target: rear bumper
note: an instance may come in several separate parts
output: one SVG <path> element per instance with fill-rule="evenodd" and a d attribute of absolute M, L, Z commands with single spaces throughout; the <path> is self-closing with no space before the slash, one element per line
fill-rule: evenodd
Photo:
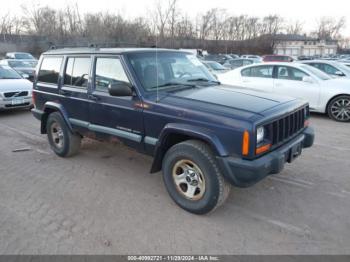
<path fill-rule="evenodd" d="M 310 126 L 303 131 L 303 133 L 279 148 L 255 160 L 247 160 L 231 157 L 218 157 L 218 163 L 226 179 L 232 184 L 239 187 L 247 187 L 252 185 L 263 179 L 265 177 L 271 174 L 276 174 L 282 171 L 286 162 L 292 162 L 295 158 L 301 154 L 302 148 L 307 148 L 312 146 L 314 141 L 314 131 Z"/>

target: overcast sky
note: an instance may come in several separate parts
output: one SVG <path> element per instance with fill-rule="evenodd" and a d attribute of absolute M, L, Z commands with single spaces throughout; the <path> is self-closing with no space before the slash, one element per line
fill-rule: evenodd
<path fill-rule="evenodd" d="M 318 18 L 322 16 L 340 17 L 345 15 L 348 25 L 343 33 L 350 37 L 350 5 L 349 0 L 334 0 L 330 1 L 318 0 L 245 0 L 178 0 L 180 9 L 191 17 L 195 17 L 199 13 L 204 12 L 209 9 L 215 7 L 227 9 L 231 13 L 236 15 L 245 14 L 249 15 L 262 16 L 270 14 L 279 14 L 287 20 L 299 20 L 303 22 L 306 30 L 312 30 L 315 26 Z M 11 13 L 20 14 L 21 10 L 20 6 L 23 4 L 30 6 L 35 3 L 39 5 L 47 5 L 54 8 L 61 8 L 70 3 L 77 3 L 82 12 L 96 12 L 101 11 L 118 12 L 128 17 L 143 16 L 147 14 L 147 10 L 150 10 L 154 0 L 69 0 L 8 0 L 0 0 L 6 2 L 6 5 L 1 5 L 0 14 L 9 12 Z"/>

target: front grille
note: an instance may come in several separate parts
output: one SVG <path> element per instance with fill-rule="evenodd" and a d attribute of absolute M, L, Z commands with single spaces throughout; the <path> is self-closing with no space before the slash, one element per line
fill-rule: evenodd
<path fill-rule="evenodd" d="M 272 142 L 272 146 L 278 145 L 282 143 L 290 138 L 304 128 L 305 117 L 309 116 L 308 115 L 308 111 L 307 106 L 294 112 L 269 124 L 265 125 L 265 127 L 268 131 L 270 140 Z"/>
<path fill-rule="evenodd" d="M 21 97 L 28 96 L 28 91 L 23 91 L 21 92 L 10 92 L 4 93 L 4 97 L 6 98 L 17 97 Z"/>

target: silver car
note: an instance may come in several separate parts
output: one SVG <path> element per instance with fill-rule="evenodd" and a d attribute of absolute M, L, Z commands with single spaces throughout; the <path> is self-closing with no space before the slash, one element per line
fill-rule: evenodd
<path fill-rule="evenodd" d="M 342 77 L 343 78 L 350 78 L 350 68 L 348 67 L 344 64 L 337 61 L 323 60 L 312 60 L 306 61 L 299 61 L 298 62 L 310 65 L 324 72 L 334 78 Z"/>
<path fill-rule="evenodd" d="M 19 73 L 24 77 L 29 79 L 32 80 L 34 76 L 35 68 L 38 62 L 38 60 L 37 60 L 29 54 L 27 54 L 31 56 L 24 56 L 25 53 L 19 53 L 22 54 L 21 56 L 17 55 L 18 56 L 11 55 L 11 56 L 8 54 L 18 54 L 16 53 L 10 53 L 6 54 L 6 59 L 4 59 L 0 61 L 0 65 L 6 65 L 11 67 Z"/>
<path fill-rule="evenodd" d="M 28 80 L 23 78 L 21 75 L 11 68 L 7 66 L 0 65 L 0 110 L 6 110 L 18 108 L 32 108 L 32 88 L 33 84 Z"/>

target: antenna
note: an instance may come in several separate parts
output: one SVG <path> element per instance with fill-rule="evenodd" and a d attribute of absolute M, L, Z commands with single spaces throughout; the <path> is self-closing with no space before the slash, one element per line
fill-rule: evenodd
<path fill-rule="evenodd" d="M 158 35 L 156 35 L 156 75 L 157 73 L 156 78 L 156 86 L 157 84 L 156 91 L 156 102 L 159 102 L 159 80 L 158 75 L 159 77 L 158 70 Z"/>

